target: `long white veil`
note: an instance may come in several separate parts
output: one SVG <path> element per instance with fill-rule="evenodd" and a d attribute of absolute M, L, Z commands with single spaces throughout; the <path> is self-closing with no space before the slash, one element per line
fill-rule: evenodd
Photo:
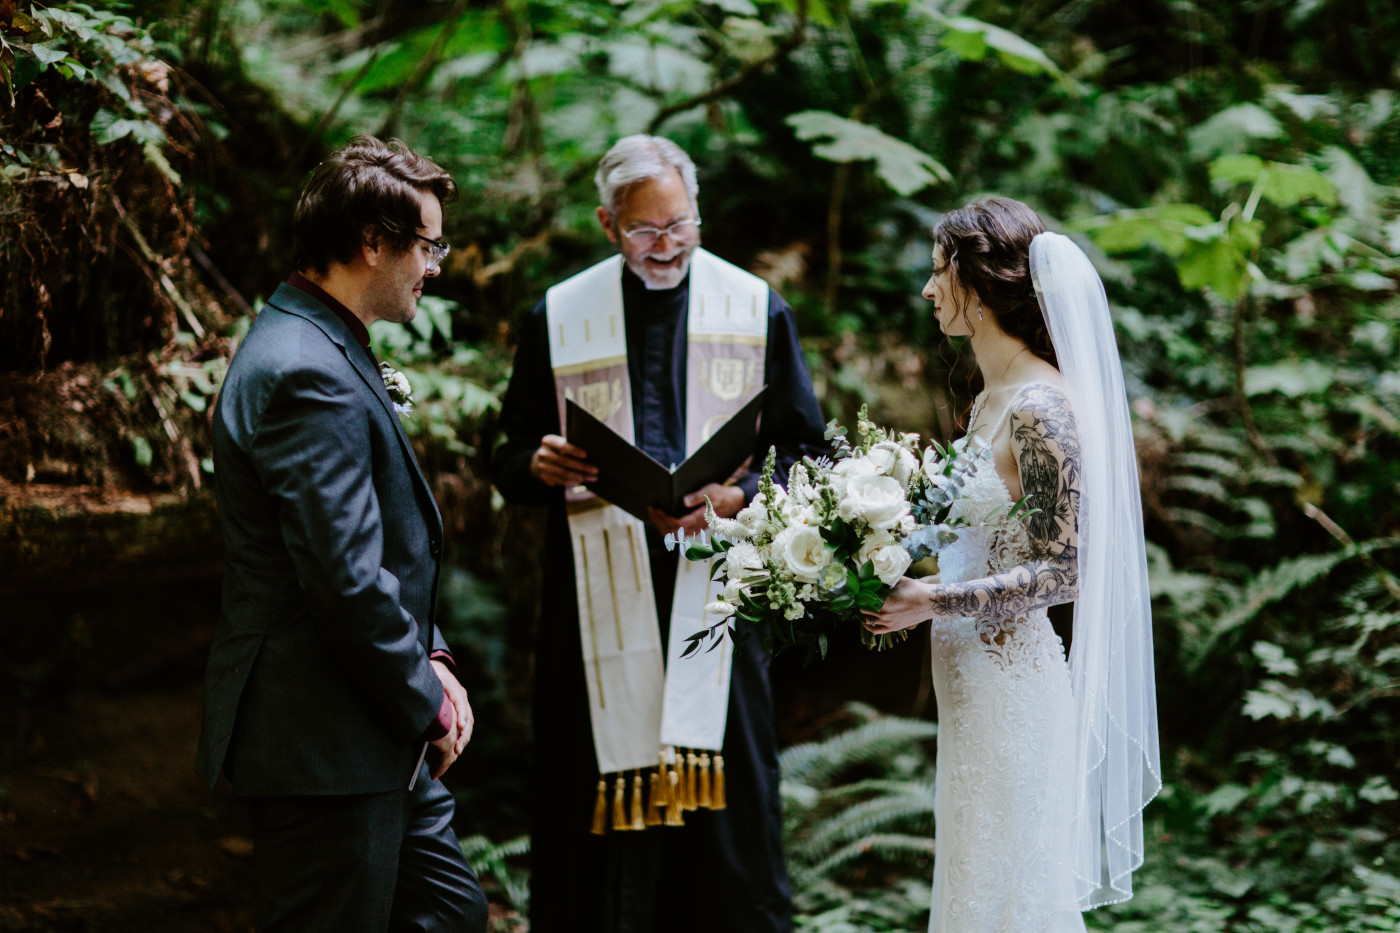
<path fill-rule="evenodd" d="M 1070 840 L 1080 910 L 1128 899 L 1132 894 L 1132 872 L 1142 864 L 1144 852 L 1143 809 L 1161 788 L 1150 606 L 1138 469 L 1119 354 L 1103 284 L 1087 257 L 1069 237 L 1043 232 L 1033 239 L 1029 252 L 1032 277 L 1076 419 L 1082 458 L 1078 561 L 1079 579 L 1069 662 L 1076 712 L 1074 792 L 1077 804 Z"/>

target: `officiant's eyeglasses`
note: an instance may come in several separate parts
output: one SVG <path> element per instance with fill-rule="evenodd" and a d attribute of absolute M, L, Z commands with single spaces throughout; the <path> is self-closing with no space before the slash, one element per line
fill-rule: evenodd
<path fill-rule="evenodd" d="M 684 240 L 694 235 L 694 228 L 699 228 L 701 224 L 701 219 L 685 219 L 676 221 L 663 228 L 659 228 L 652 226 L 643 226 L 621 231 L 626 238 L 636 246 L 643 249 L 650 248 L 663 235 L 667 235 L 674 241 Z"/>
<path fill-rule="evenodd" d="M 429 245 L 430 259 L 427 268 L 430 271 L 438 268 L 450 251 L 450 245 L 443 241 L 436 241 L 415 233 L 414 236 Z"/>

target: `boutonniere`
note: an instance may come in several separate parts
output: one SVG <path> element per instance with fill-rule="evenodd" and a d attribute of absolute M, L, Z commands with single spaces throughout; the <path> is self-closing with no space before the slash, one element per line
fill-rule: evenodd
<path fill-rule="evenodd" d="M 412 387 L 403 373 L 396 371 L 388 362 L 380 362 L 380 371 L 386 389 L 396 412 L 401 415 L 411 414 L 413 408 Z"/>

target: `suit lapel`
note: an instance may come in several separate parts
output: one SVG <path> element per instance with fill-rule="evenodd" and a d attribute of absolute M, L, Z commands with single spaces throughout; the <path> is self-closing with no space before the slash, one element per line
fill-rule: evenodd
<path fill-rule="evenodd" d="M 297 315 L 313 323 L 335 344 L 389 415 L 405 455 L 420 486 L 426 495 L 436 529 L 441 533 L 442 519 L 426 478 L 422 471 L 405 430 L 389 396 L 381 374 L 373 367 L 368 354 L 354 339 L 345 323 L 321 302 L 293 286 L 282 283 L 266 303 L 286 312 Z"/>

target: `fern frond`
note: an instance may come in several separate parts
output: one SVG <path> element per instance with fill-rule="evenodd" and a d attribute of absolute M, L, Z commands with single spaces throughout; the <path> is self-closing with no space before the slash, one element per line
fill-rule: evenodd
<path fill-rule="evenodd" d="M 1173 459 L 1173 464 L 1183 469 L 1193 469 L 1228 479 L 1239 479 L 1243 472 L 1238 460 L 1216 454 L 1197 451 L 1179 453 Z"/>
<path fill-rule="evenodd" d="M 820 742 L 800 744 L 789 748 L 780 754 L 780 767 L 785 779 L 808 785 L 820 785 L 852 765 L 879 759 L 913 744 L 933 739 L 938 731 L 935 723 L 896 717 L 884 717 L 864 724 Z"/>
<path fill-rule="evenodd" d="M 1191 668 L 1198 668 L 1214 647 L 1223 637 L 1245 625 L 1267 606 L 1298 588 L 1309 585 L 1319 580 L 1340 564 L 1355 557 L 1396 546 L 1400 539 L 1387 538 L 1374 540 L 1325 554 L 1309 554 L 1284 560 L 1272 568 L 1267 568 L 1246 583 L 1238 601 L 1215 620 L 1193 653 Z"/>
<path fill-rule="evenodd" d="M 813 827 L 810 837 L 796 847 L 793 854 L 809 861 L 821 856 L 837 846 L 892 828 L 932 835 L 935 823 L 934 799 L 931 787 L 927 791 L 895 796 L 879 797 L 853 805 L 818 823 Z"/>
<path fill-rule="evenodd" d="M 871 835 L 850 843 L 812 867 L 794 866 L 794 880 L 798 885 L 806 886 L 828 877 L 853 862 L 871 855 L 888 862 L 915 863 L 920 860 L 932 858 L 935 852 L 936 844 L 933 837 L 886 833 Z"/>
<path fill-rule="evenodd" d="M 491 876 L 499 884 L 511 906 L 523 914 L 528 910 L 529 892 L 527 881 L 516 876 L 507 864 L 507 859 L 525 856 L 530 850 L 530 837 L 525 835 L 497 844 L 484 835 L 475 835 L 459 841 L 462 852 L 479 877 Z"/>

